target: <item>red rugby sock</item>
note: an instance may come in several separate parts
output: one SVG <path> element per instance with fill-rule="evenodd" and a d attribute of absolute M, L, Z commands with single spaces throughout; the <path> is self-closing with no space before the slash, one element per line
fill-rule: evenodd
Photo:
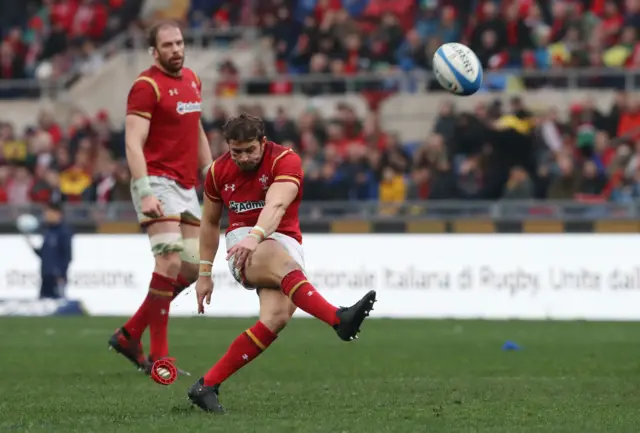
<path fill-rule="evenodd" d="M 150 330 L 150 357 L 155 360 L 168 355 L 168 348 L 167 333 L 170 305 L 174 292 L 174 280 L 154 272 L 152 278 L 148 295 L 145 301 L 148 305 L 146 314 L 148 323 Z"/>
<path fill-rule="evenodd" d="M 295 270 L 286 275 L 281 282 L 281 289 L 292 301 L 299 308 L 331 326 L 339 324 L 339 319 L 336 314 L 338 308 L 329 303 L 309 282 L 303 272 L 299 270 Z"/>
<path fill-rule="evenodd" d="M 153 304 L 151 291 L 149 291 L 146 297 L 141 305 L 134 315 L 127 321 L 123 327 L 127 332 L 132 340 L 139 340 L 149 323 L 148 318 L 148 312 L 151 304 Z M 150 288 L 154 288 L 154 279 L 156 274 L 154 273 L 150 284 Z"/>
<path fill-rule="evenodd" d="M 192 283 L 192 282 L 185 278 L 183 275 L 179 274 L 174 283 L 174 290 L 172 298 L 172 300 L 176 298 L 182 291 L 189 287 Z"/>
<path fill-rule="evenodd" d="M 268 329 L 262 322 L 258 321 L 253 327 L 247 330 L 233 341 L 225 354 L 204 376 L 204 386 L 211 386 L 219 385 L 244 366 L 256 358 L 277 339 L 277 334 Z"/>

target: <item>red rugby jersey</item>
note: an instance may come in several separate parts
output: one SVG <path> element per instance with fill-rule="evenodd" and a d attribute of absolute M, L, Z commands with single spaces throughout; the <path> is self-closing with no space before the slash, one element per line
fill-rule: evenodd
<path fill-rule="evenodd" d="M 302 194 L 303 177 L 301 158 L 289 148 L 268 141 L 265 146 L 263 159 L 256 171 L 244 172 L 232 161 L 229 151 L 215 160 L 206 177 L 204 191 L 208 198 L 213 201 L 222 202 L 228 210 L 229 220 L 228 232 L 240 227 L 251 227 L 257 224 L 259 215 L 265 205 L 266 192 L 271 184 L 278 182 L 291 182 L 299 186 L 298 195 L 287 209 L 276 232 L 292 237 L 301 243 L 302 239 L 299 222 L 299 210 Z"/>
<path fill-rule="evenodd" d="M 150 119 L 150 130 L 143 150 L 149 175 L 166 177 L 174 180 L 185 188 L 195 187 L 198 177 L 198 152 L 199 130 L 201 115 L 201 83 L 196 74 L 188 68 L 183 68 L 180 76 L 168 75 L 155 65 L 141 73 L 131 87 L 127 102 L 127 114 L 136 115 Z"/>

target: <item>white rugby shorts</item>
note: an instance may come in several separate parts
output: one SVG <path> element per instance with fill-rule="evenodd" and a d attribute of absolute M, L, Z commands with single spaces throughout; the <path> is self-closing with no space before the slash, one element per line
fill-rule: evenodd
<path fill-rule="evenodd" d="M 295 239 L 289 236 L 277 232 L 270 235 L 268 238 L 276 241 L 282 245 L 293 259 L 304 269 L 304 253 L 303 246 Z M 241 227 L 231 231 L 226 234 L 225 239 L 227 251 L 229 250 L 247 236 L 253 228 L 251 227 Z M 229 270 L 236 280 L 240 284 L 247 289 L 252 290 L 257 288 L 243 283 L 240 270 L 236 269 L 234 265 L 234 258 L 232 257 L 228 262 Z"/>
<path fill-rule="evenodd" d="M 149 176 L 149 180 L 152 191 L 156 198 L 161 201 L 164 213 L 163 217 L 156 219 L 163 220 L 173 220 L 198 223 L 201 219 L 201 209 L 195 188 L 186 189 L 179 185 L 176 181 L 164 177 L 154 176 Z M 141 213 L 141 198 L 132 182 L 131 187 L 131 191 L 133 203 L 139 223 L 144 225 L 154 220 Z"/>

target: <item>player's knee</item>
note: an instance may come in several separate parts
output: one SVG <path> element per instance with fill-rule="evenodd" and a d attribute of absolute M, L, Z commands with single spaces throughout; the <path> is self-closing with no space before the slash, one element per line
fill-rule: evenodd
<path fill-rule="evenodd" d="M 291 257 L 287 257 L 284 261 L 282 265 L 281 279 L 291 272 L 298 270 L 302 270 L 302 267 L 292 258 Z"/>
<path fill-rule="evenodd" d="M 270 275 L 272 284 L 279 285 L 284 277 L 291 272 L 297 270 L 302 270 L 301 266 L 297 263 L 294 259 L 287 255 L 283 255 L 277 259 L 272 262 Z"/>
<path fill-rule="evenodd" d="M 154 234 L 149 239 L 151 244 L 151 248 L 155 258 L 156 266 L 156 271 L 173 278 L 177 276 L 180 271 L 182 261 L 180 255 L 184 250 L 184 246 L 180 232 L 167 232 Z"/>
<path fill-rule="evenodd" d="M 199 238 L 183 238 L 182 241 L 183 249 L 180 253 L 180 257 L 182 261 L 186 264 L 195 265 L 193 266 L 198 267 L 199 263 Z"/>
<path fill-rule="evenodd" d="M 270 308 L 265 311 L 261 311 L 260 316 L 260 321 L 268 328 L 272 331 L 277 333 L 284 329 L 290 320 L 291 318 L 290 308 L 286 305 L 281 305 L 274 307 Z"/>
<path fill-rule="evenodd" d="M 198 277 L 199 265 L 194 264 L 190 263 L 187 263 L 183 261 L 181 266 L 180 273 L 185 280 L 190 284 L 196 281 Z"/>
<path fill-rule="evenodd" d="M 182 262 L 178 253 L 170 253 L 162 255 L 155 255 L 155 265 L 156 271 L 164 275 L 168 276 L 172 278 L 176 278 L 181 270 L 181 266 Z"/>

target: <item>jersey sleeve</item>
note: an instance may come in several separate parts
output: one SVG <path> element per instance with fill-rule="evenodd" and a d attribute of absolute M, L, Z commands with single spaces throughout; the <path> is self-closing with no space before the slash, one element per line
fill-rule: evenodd
<path fill-rule="evenodd" d="M 300 187 L 303 179 L 302 166 L 302 162 L 300 157 L 296 153 L 291 150 L 287 150 L 274 159 L 272 173 L 274 178 L 273 183 L 282 182 L 290 182 L 295 184 Z"/>
<path fill-rule="evenodd" d="M 220 202 L 222 201 L 221 196 L 217 187 L 216 176 L 216 161 L 214 161 L 211 166 L 205 178 L 204 189 L 204 193 L 211 201 Z"/>
<path fill-rule="evenodd" d="M 129 92 L 127 102 L 127 115 L 136 115 L 147 119 L 151 119 L 156 106 L 160 99 L 160 93 L 159 88 L 155 80 L 149 77 L 142 76 L 135 81 Z"/>

